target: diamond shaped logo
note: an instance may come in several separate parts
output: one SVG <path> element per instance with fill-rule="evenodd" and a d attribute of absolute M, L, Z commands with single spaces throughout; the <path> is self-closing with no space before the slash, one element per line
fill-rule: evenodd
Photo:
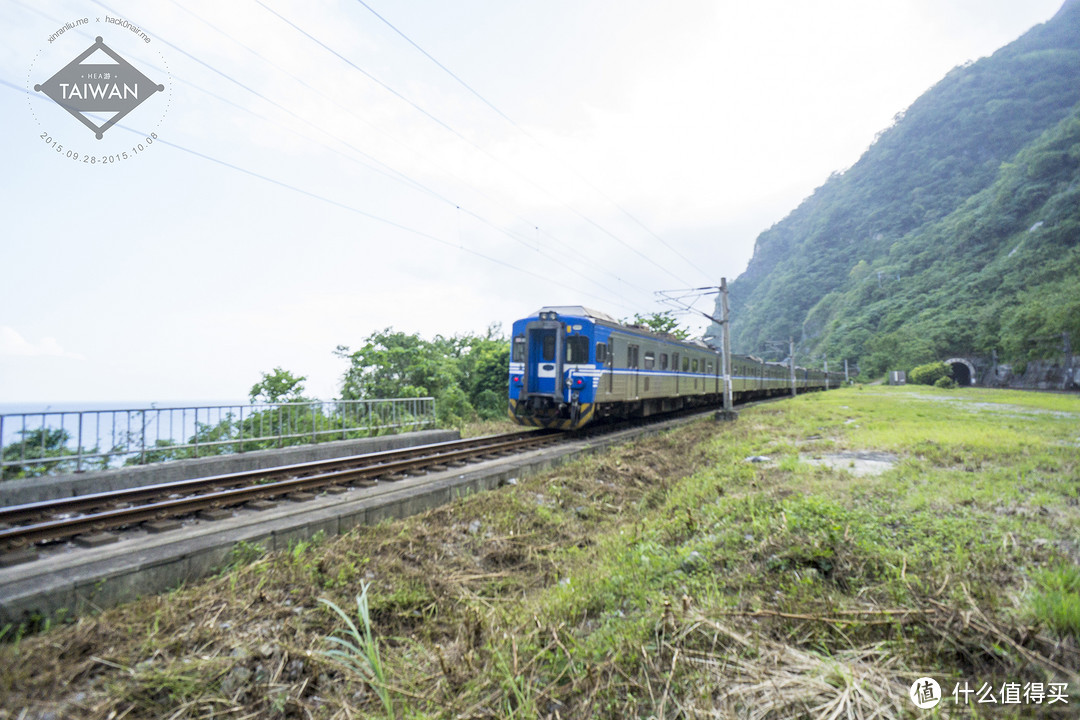
<path fill-rule="evenodd" d="M 97 139 L 102 139 L 105 132 L 156 92 L 164 91 L 164 85 L 156 84 L 104 43 L 102 37 L 97 37 L 96 42 L 43 84 L 33 86 L 36 91 L 42 92 L 94 132 Z M 111 117 L 99 126 L 86 113 L 112 113 Z"/>

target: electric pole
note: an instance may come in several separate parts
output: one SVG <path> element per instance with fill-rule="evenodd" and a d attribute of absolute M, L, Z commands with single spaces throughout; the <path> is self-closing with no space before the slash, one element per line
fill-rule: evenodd
<path fill-rule="evenodd" d="M 792 335 L 789 339 L 789 366 L 790 370 L 791 392 L 792 397 L 797 396 L 797 389 L 795 369 L 795 345 Z"/>
<path fill-rule="evenodd" d="M 738 415 L 732 408 L 732 384 L 730 338 L 730 324 L 726 278 L 721 278 L 721 285 L 675 291 L 656 291 L 665 302 L 678 308 L 683 311 L 695 312 L 720 325 L 722 330 L 722 341 L 721 358 L 724 383 L 723 410 L 716 413 L 716 420 L 736 420 Z M 721 318 L 719 319 L 694 307 L 694 303 L 702 297 L 717 292 L 721 294 Z M 686 303 L 688 297 L 695 297 L 694 302 Z"/>

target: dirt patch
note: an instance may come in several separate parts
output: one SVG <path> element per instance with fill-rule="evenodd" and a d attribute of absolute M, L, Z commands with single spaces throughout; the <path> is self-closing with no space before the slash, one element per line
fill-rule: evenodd
<path fill-rule="evenodd" d="M 844 452 L 816 457 L 801 455 L 800 460 L 812 465 L 824 466 L 839 470 L 844 470 L 858 477 L 874 475 L 880 475 L 895 466 L 899 459 L 895 454 L 877 451 L 847 451 Z"/>

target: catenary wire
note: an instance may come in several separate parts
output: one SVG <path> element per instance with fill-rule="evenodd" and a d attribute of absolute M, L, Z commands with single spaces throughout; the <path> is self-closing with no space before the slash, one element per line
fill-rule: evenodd
<path fill-rule="evenodd" d="M 174 0 L 170 0 L 176 7 L 241 47 L 278 71 L 288 76 L 307 89 L 391 140 L 420 158 L 423 155 L 406 143 L 380 128 L 296 75 L 286 68 L 279 65 L 218 27 L 203 17 L 185 8 Z M 408 183 L 455 208 L 508 237 L 552 260 L 559 261 L 541 249 L 535 248 L 526 240 L 522 240 L 520 234 L 506 228 L 498 226 L 482 216 L 448 198 L 401 171 L 392 171 L 409 182 Z M 469 187 L 483 197 L 493 202 L 498 202 L 483 190 L 435 163 L 430 163 L 438 170 L 448 175 L 458 182 Z M 618 297 L 621 293 L 601 283 L 594 277 L 586 275 L 573 268 L 563 268 Z M 616 277 L 616 278 L 644 296 L 650 296 L 650 291 L 628 283 Z M 358 150 L 364 156 L 381 165 L 388 167 L 368 154 Z M 523 223 L 530 224 L 526 219 L 516 214 Z M 558 241 L 565 247 L 570 247 L 563 241 Z M 549 233 L 545 231 L 549 238 L 556 239 Z M 246 108 L 241 108 L 250 113 Z"/>
<path fill-rule="evenodd" d="M 276 17 L 377 84 L 385 90 L 409 105 L 428 118 L 477 150 L 511 171 L 537 189 L 557 199 L 565 207 L 583 220 L 639 256 L 645 261 L 684 284 L 690 284 L 673 272 L 628 243 L 620 237 L 538 184 L 483 148 L 443 121 L 371 74 L 349 59 L 274 10 L 260 0 L 254 0 L 257 4 Z"/>
<path fill-rule="evenodd" d="M 555 262 L 559 260 L 547 253 L 532 247 L 509 230 L 498 226 L 480 215 L 457 204 L 450 199 L 411 177 L 388 166 L 339 137 L 323 129 L 242 82 L 185 51 L 154 33 L 162 43 L 179 52 L 247 91 L 296 118 L 307 125 L 336 140 L 360 155 L 387 169 L 382 170 L 347 155 L 325 143 L 319 143 L 330 151 L 382 175 L 425 193 L 463 212 L 530 249 Z M 561 270 L 569 271 L 619 298 L 619 293 L 601 284 L 591 277 L 573 268 L 561 267 Z M 183 81 L 188 84 L 257 117 L 262 117 L 253 111 L 221 97 L 193 83 Z M 92 1 L 110 12 L 117 12 L 98 0 Z M 291 132 L 300 136 L 304 136 L 286 127 Z"/>
<path fill-rule="evenodd" d="M 432 55 L 363 0 L 357 0 L 357 2 L 438 67 L 499 116 L 542 149 L 551 154 L 555 155 L 554 151 L 496 106 L 459 76 Z M 559 160 L 587 185 L 690 266 L 707 277 L 698 264 L 693 262 L 601 189 L 593 183 L 571 163 L 559 157 Z"/>
<path fill-rule="evenodd" d="M 520 272 L 543 281 L 605 302 L 609 300 L 564 283 L 478 251 L 411 227 L 288 183 L 158 137 L 157 142 L 249 176 L 359 215 L 394 228 L 440 244 L 450 248 L 459 250 L 500 266 Z M 45 97 L 30 93 L 24 88 L 0 77 L 0 84 L 37 100 L 46 101 Z M 147 134 L 118 122 L 115 127 L 140 136 Z M 620 306 L 633 309 L 619 301 Z"/>

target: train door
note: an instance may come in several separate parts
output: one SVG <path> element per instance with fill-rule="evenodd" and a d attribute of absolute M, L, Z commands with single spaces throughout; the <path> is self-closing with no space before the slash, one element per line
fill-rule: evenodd
<path fill-rule="evenodd" d="M 529 371 L 527 375 L 528 379 L 528 393 L 533 394 L 546 394 L 550 395 L 556 393 L 556 379 L 558 375 L 557 360 L 557 328 L 537 328 L 529 330 L 528 347 L 528 355 Z"/>
<path fill-rule="evenodd" d="M 614 395 L 615 360 L 616 356 L 616 341 L 614 337 L 611 337 L 608 344 L 607 349 L 606 365 L 608 382 L 607 386 L 608 396 Z"/>
<path fill-rule="evenodd" d="M 639 345 L 627 345 L 627 366 L 630 372 L 630 386 L 629 384 L 630 397 L 635 398 L 639 397 L 639 374 L 638 369 Z"/>

